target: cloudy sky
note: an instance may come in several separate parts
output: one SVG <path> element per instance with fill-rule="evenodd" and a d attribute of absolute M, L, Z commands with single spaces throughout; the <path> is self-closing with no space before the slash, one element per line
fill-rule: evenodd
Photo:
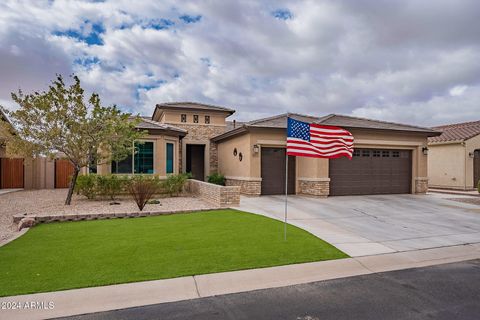
<path fill-rule="evenodd" d="M 27 91 L 44 89 L 57 72 L 64 75 L 77 74 L 87 89 L 98 92 L 105 104 L 116 104 L 124 110 L 151 116 L 155 103 L 171 101 L 196 101 L 231 107 L 237 110 L 236 119 L 247 120 L 287 111 L 316 115 L 336 113 L 423 125 L 433 125 L 480 119 L 480 0 L 434 0 L 266 1 L 169 1 L 114 0 L 110 1 L 7 1 L 0 2 L 0 104 L 14 109 L 9 93 L 21 88 Z"/>

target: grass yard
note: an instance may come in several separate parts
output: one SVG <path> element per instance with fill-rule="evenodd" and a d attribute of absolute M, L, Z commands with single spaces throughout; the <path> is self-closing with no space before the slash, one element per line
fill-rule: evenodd
<path fill-rule="evenodd" d="M 288 225 L 288 241 L 283 241 L 283 223 L 269 218 L 234 210 L 216 210 L 206 212 L 128 219 L 120 219 L 44 224 L 34 227 L 23 236 L 0 248 L 0 296 L 5 296 L 149 280 L 219 272 L 343 258 L 348 256 L 333 246 L 294 226 Z"/>

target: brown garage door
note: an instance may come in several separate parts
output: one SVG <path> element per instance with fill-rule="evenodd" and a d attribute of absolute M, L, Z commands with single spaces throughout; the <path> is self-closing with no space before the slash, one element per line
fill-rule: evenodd
<path fill-rule="evenodd" d="M 285 154 L 285 148 L 279 148 L 261 147 L 261 175 L 262 179 L 261 186 L 261 194 L 268 195 L 285 194 L 285 164 L 286 159 Z M 289 170 L 288 193 L 291 194 L 295 193 L 295 157 L 289 156 Z"/>
<path fill-rule="evenodd" d="M 68 188 L 71 177 L 73 175 L 74 169 L 74 168 L 70 161 L 69 161 L 65 159 L 56 159 L 55 162 L 55 188 Z"/>
<path fill-rule="evenodd" d="M 480 150 L 475 150 L 474 155 L 474 187 L 476 188 L 480 186 Z"/>
<path fill-rule="evenodd" d="M 24 160 L 17 158 L 1 158 L 0 165 L 0 170 L 1 182 L 0 186 L 3 190 L 3 188 L 24 188 Z"/>
<path fill-rule="evenodd" d="M 406 150 L 361 149 L 355 149 L 354 155 L 352 160 L 345 158 L 331 159 L 329 163 L 330 183 L 330 195 L 350 195 L 383 194 L 393 194 L 410 193 L 411 187 L 411 152 Z"/>

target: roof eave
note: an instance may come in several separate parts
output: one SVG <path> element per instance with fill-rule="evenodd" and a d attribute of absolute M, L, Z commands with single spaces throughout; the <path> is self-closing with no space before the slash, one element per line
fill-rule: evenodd
<path fill-rule="evenodd" d="M 213 137 L 210 139 L 214 142 L 220 142 L 227 139 L 237 136 L 244 133 L 248 132 L 249 130 L 247 125 L 243 125 L 239 127 L 221 134 Z"/>

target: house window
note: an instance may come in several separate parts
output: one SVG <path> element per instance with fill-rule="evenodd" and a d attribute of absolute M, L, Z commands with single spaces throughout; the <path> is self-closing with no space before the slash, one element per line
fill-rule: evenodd
<path fill-rule="evenodd" d="M 174 144 L 172 143 L 166 143 L 166 172 L 167 174 L 175 172 L 174 171 Z"/>
<path fill-rule="evenodd" d="M 193 121 L 194 123 L 198 123 L 199 121 L 199 116 L 198 115 L 194 115 L 193 117 Z"/>
<path fill-rule="evenodd" d="M 206 115 L 205 118 L 205 124 L 210 124 L 210 116 Z"/>
<path fill-rule="evenodd" d="M 134 173 L 147 174 L 154 174 L 154 169 L 153 165 L 154 161 L 154 143 L 150 141 L 151 142 L 145 142 L 135 143 L 134 167 Z"/>
<path fill-rule="evenodd" d="M 182 123 L 186 123 L 187 121 L 187 115 L 185 114 L 181 114 L 181 121 Z"/>
<path fill-rule="evenodd" d="M 113 173 L 126 174 L 130 174 L 134 173 L 139 174 L 154 174 L 154 142 L 150 141 L 146 141 L 144 142 L 135 142 L 134 148 L 132 150 L 132 154 L 130 154 L 124 159 L 120 161 L 112 161 L 111 172 Z"/>

